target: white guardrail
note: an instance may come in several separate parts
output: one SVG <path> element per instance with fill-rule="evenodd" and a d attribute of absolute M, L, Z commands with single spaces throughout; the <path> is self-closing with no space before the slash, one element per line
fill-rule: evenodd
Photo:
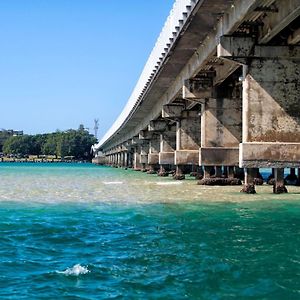
<path fill-rule="evenodd" d="M 160 34 L 150 55 L 135 87 L 123 110 L 112 126 L 98 143 L 92 147 L 95 152 L 100 149 L 102 145 L 116 133 L 127 120 L 131 113 L 135 110 L 145 91 L 151 82 L 152 79 L 159 70 L 164 60 L 181 30 L 199 0 L 176 0 Z"/>

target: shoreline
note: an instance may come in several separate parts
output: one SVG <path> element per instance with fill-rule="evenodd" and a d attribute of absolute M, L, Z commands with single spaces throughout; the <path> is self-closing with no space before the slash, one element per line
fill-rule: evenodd
<path fill-rule="evenodd" d="M 91 161 L 81 160 L 74 160 L 56 159 L 52 159 L 38 158 L 34 159 L 24 158 L 20 159 L 16 158 L 0 158 L 0 163 L 91 163 Z"/>

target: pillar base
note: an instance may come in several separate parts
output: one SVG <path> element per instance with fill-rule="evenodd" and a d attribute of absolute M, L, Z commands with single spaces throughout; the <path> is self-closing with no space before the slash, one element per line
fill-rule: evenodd
<path fill-rule="evenodd" d="M 255 186 L 254 184 L 246 184 L 246 186 L 245 184 L 240 192 L 246 193 L 249 194 L 254 194 L 256 193 Z"/>
<path fill-rule="evenodd" d="M 242 184 L 240 179 L 236 178 L 229 178 L 215 177 L 213 178 L 205 178 L 200 180 L 197 184 L 200 185 L 208 185 L 212 186 L 219 185 L 217 186 L 235 185 L 240 185 Z"/>
<path fill-rule="evenodd" d="M 185 179 L 184 170 L 184 166 L 176 166 L 176 171 L 174 175 L 173 174 L 173 179 L 178 180 L 183 180 Z"/>
<path fill-rule="evenodd" d="M 280 184 L 278 185 L 274 184 L 273 187 L 273 193 L 276 194 L 288 193 L 288 191 L 286 187 L 284 186 L 286 185 L 280 185 Z"/>
<path fill-rule="evenodd" d="M 168 177 L 169 175 L 169 173 L 164 171 L 159 171 L 157 175 L 161 177 Z"/>
<path fill-rule="evenodd" d="M 184 180 L 185 179 L 185 175 L 183 174 L 175 174 L 173 177 L 174 180 Z"/>
<path fill-rule="evenodd" d="M 160 166 L 160 169 L 158 173 L 156 174 L 161 177 L 165 177 L 169 176 L 169 172 L 167 171 L 166 170 L 164 166 Z"/>
<path fill-rule="evenodd" d="M 154 170 L 148 170 L 147 173 L 148 174 L 152 175 L 150 174 L 156 174 L 158 173 Z"/>

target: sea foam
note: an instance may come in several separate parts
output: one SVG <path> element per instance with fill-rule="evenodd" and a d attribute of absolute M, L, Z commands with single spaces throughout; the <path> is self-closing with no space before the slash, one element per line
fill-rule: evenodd
<path fill-rule="evenodd" d="M 57 273 L 66 275 L 77 276 L 84 274 L 86 274 L 90 272 L 85 266 L 81 266 L 80 264 L 77 264 L 70 268 L 68 268 L 64 271 L 57 271 Z"/>
<path fill-rule="evenodd" d="M 180 182 L 178 181 L 174 182 L 158 182 L 155 184 L 160 185 L 177 185 L 182 184 L 181 180 Z"/>

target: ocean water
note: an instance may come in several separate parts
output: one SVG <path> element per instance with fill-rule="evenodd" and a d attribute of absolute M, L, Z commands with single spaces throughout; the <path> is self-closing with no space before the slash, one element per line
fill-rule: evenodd
<path fill-rule="evenodd" d="M 300 188 L 288 187 L 290 194 L 273 195 L 271 186 L 257 187 L 258 195 L 239 194 L 239 187 L 209 187 L 197 186 L 192 178 L 181 182 L 129 170 L 93 166 L 89 164 L 11 164 L 1 163 L 0 171 L 0 299 L 300 299 Z"/>

